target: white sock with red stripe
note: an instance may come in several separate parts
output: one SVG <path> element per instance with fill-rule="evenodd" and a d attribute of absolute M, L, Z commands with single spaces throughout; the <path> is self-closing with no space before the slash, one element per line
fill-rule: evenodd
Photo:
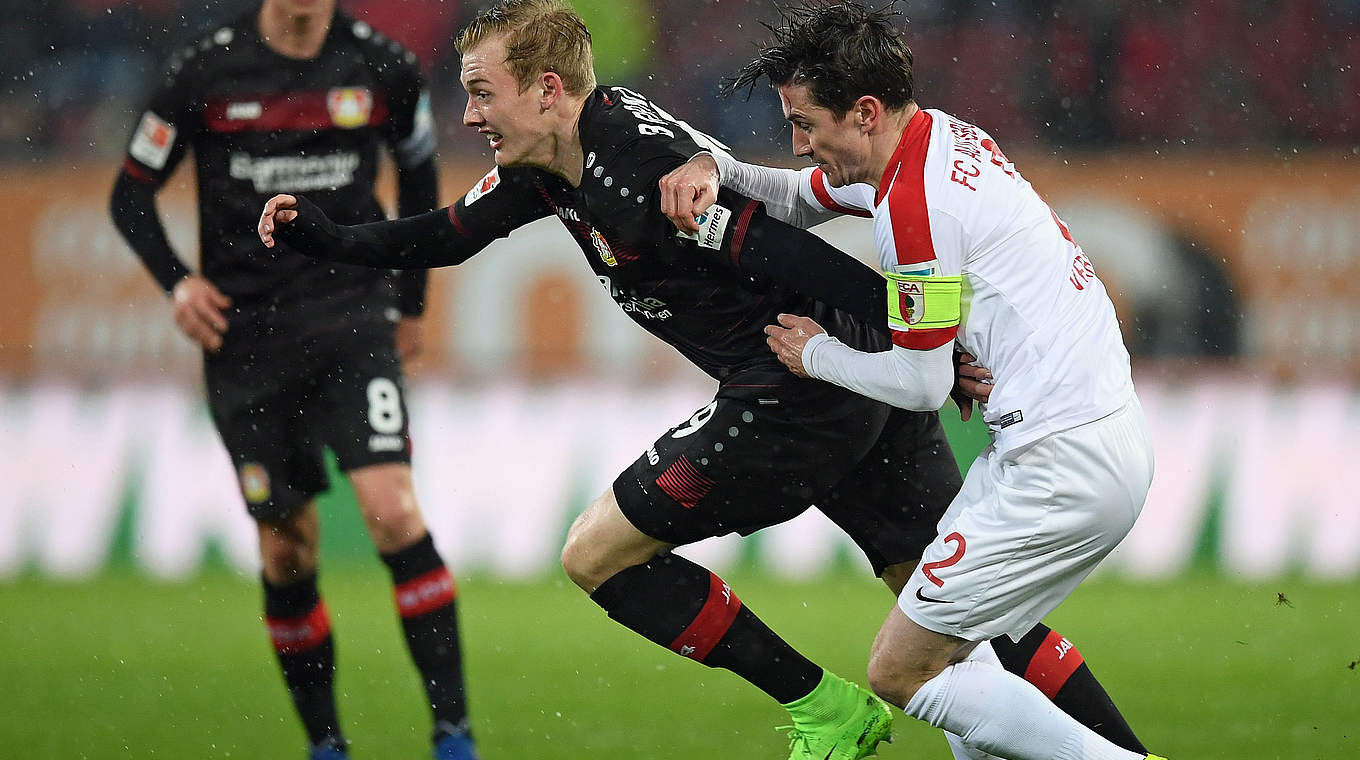
<path fill-rule="evenodd" d="M 991 663 L 972 660 L 952 665 L 922 686 L 906 705 L 905 712 L 962 739 L 964 746 L 1014 760 L 1143 760 L 1143 756 L 1120 748 L 1083 726 L 1054 705 L 1033 685 Z"/>

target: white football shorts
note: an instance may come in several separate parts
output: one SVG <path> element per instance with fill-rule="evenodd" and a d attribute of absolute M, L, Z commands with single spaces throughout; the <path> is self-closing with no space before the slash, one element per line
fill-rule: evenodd
<path fill-rule="evenodd" d="M 989 445 L 972 465 L 961 489 L 940 521 L 938 535 L 928 547 L 899 598 L 898 605 L 911 620 L 930 630 L 978 642 L 1006 634 L 1016 641 L 1058 606 L 1132 528 L 1143 506 L 1153 476 L 1153 452 L 1144 415 L 1135 396 L 1122 407 L 1104 418 L 1047 436 L 1001 456 Z"/>

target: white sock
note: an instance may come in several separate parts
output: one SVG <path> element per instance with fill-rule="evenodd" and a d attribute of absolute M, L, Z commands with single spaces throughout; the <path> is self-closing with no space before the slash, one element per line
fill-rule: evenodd
<path fill-rule="evenodd" d="M 962 739 L 963 746 L 1011 760 L 1144 760 L 1144 756 L 1122 749 L 1083 726 L 1054 705 L 1033 685 L 995 665 L 983 661 L 969 660 L 951 666 L 922 686 L 907 704 L 905 712 Z"/>
<path fill-rule="evenodd" d="M 955 760 L 1001 760 L 993 755 L 979 748 L 969 746 L 961 737 L 945 730 L 944 735 Z M 1001 668 L 1001 664 L 989 642 L 984 641 L 977 645 L 964 661 L 973 661 L 989 663 Z"/>

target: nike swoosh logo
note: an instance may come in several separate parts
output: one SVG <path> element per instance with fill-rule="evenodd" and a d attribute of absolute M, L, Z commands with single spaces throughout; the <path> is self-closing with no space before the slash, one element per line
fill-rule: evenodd
<path fill-rule="evenodd" d="M 949 604 L 953 602 L 947 600 L 931 598 L 923 595 L 920 587 L 918 587 L 915 592 L 916 598 L 925 602 Z"/>

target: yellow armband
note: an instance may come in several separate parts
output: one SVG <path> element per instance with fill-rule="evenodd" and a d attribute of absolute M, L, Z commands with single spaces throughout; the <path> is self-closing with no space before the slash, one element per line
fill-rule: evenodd
<path fill-rule="evenodd" d="M 884 272 L 887 282 L 887 302 L 890 327 L 896 330 L 925 330 L 958 327 L 961 317 L 962 275 L 944 276 L 910 275 Z"/>

